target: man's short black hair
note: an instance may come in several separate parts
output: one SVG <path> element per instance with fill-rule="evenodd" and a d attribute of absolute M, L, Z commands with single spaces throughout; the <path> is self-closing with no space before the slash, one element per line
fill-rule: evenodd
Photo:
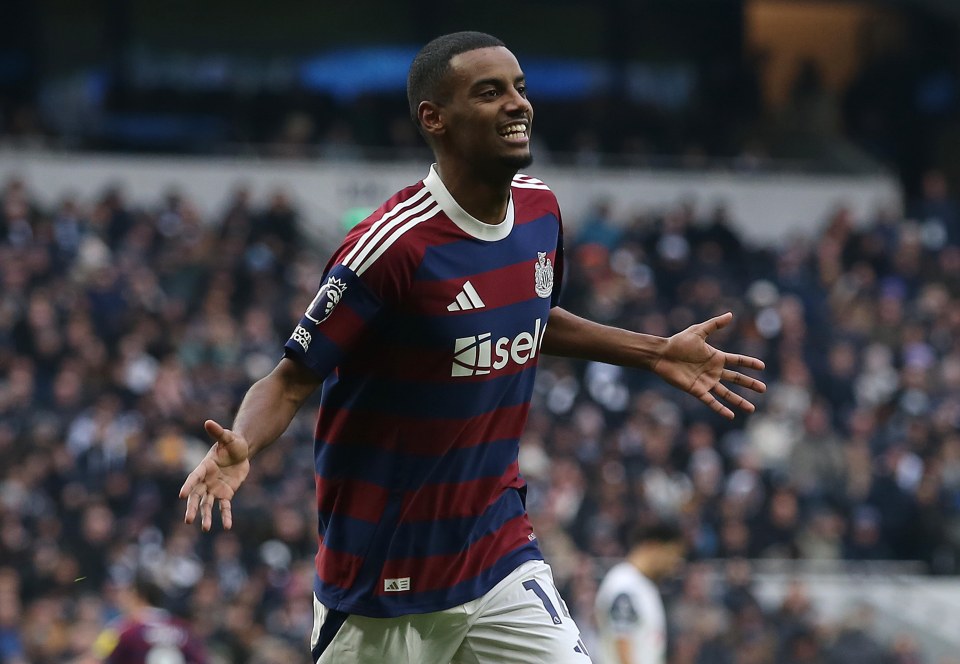
<path fill-rule="evenodd" d="M 458 54 L 482 48 L 506 46 L 501 40 L 486 33 L 470 31 L 463 31 L 440 36 L 426 44 L 415 57 L 410 67 L 407 83 L 407 92 L 410 114 L 414 123 L 419 127 L 418 108 L 420 103 L 425 100 L 434 101 L 441 95 L 441 86 L 449 68 L 450 60 Z"/>
<path fill-rule="evenodd" d="M 168 600 L 168 597 L 166 592 L 155 574 L 145 569 L 138 569 L 133 580 L 133 588 L 138 596 L 153 607 L 164 608 Z"/>
<path fill-rule="evenodd" d="M 648 543 L 668 544 L 683 543 L 685 539 L 684 532 L 676 522 L 670 521 L 654 521 L 640 524 L 633 528 L 630 534 L 629 545 L 633 547 Z"/>

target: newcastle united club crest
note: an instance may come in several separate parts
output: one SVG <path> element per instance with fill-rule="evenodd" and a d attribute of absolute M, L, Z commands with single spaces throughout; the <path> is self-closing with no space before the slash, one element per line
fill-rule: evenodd
<path fill-rule="evenodd" d="M 542 298 L 550 297 L 553 288 L 554 270 L 551 260 L 547 257 L 547 252 L 537 252 L 538 256 L 538 261 L 535 267 L 535 289 L 538 296 Z"/>

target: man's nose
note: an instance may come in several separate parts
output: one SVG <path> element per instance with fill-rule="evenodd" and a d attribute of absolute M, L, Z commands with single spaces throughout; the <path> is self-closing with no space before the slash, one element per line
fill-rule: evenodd
<path fill-rule="evenodd" d="M 528 99 L 519 92 L 514 89 L 509 95 L 508 102 L 506 106 L 506 111 L 513 113 L 523 112 L 524 113 L 528 113 L 532 110 L 532 106 Z"/>

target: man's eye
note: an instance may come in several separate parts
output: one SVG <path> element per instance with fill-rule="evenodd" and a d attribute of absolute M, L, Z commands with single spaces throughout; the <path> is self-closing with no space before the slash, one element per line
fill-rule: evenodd
<path fill-rule="evenodd" d="M 527 92 L 527 88 L 525 85 L 521 85 L 516 87 L 517 91 L 521 96 L 526 97 Z"/>
<path fill-rule="evenodd" d="M 493 98 L 498 96 L 499 92 L 495 89 L 489 89 L 480 94 L 483 95 L 481 96 Z"/>

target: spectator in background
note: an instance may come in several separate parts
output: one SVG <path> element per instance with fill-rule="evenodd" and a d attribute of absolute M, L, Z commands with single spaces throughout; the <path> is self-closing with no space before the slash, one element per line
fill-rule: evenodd
<path fill-rule="evenodd" d="M 871 624 L 874 619 L 873 611 L 865 605 L 858 608 L 845 622 L 841 627 L 839 634 L 829 648 L 826 657 L 827 664 L 896 664 L 895 655 L 881 645 L 870 633 Z"/>
<path fill-rule="evenodd" d="M 960 205 L 951 194 L 945 174 L 936 168 L 923 173 L 920 198 L 915 202 L 910 211 L 911 216 L 923 225 L 928 233 L 932 234 L 930 239 L 939 238 L 938 248 L 945 243 L 955 246 L 960 246 Z"/>
<path fill-rule="evenodd" d="M 21 631 L 19 627 L 22 612 L 20 580 L 16 571 L 9 567 L 1 567 L 0 572 L 0 661 L 11 664 L 26 664 L 25 654 Z"/>
<path fill-rule="evenodd" d="M 828 88 L 821 65 L 815 59 L 808 57 L 801 60 L 790 90 L 787 110 L 789 126 L 799 133 L 812 137 L 824 138 L 838 136 L 840 128 L 840 113 L 838 101 L 833 93 Z"/>
<path fill-rule="evenodd" d="M 619 246 L 622 233 L 622 229 L 612 218 L 610 201 L 600 199 L 595 202 L 586 216 L 576 236 L 574 246 L 597 244 L 611 252 Z"/>

